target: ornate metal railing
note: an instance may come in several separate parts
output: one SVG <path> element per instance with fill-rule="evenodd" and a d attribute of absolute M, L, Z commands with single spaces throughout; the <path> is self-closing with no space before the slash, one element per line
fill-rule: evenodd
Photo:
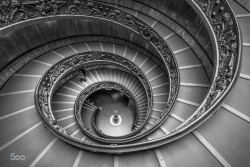
<path fill-rule="evenodd" d="M 203 122 L 216 111 L 215 109 L 230 90 L 236 80 L 239 69 L 241 57 L 241 40 L 239 32 L 239 28 L 236 19 L 229 6 L 225 0 L 195 0 L 189 2 L 195 4 L 199 10 L 203 13 L 212 29 L 208 31 L 213 32 L 216 41 L 215 56 L 217 60 L 214 66 L 215 67 L 214 78 L 211 84 L 212 85 L 205 99 L 195 113 L 182 124 L 168 135 L 154 140 L 135 144 L 116 145 L 111 146 L 97 145 L 86 145 L 76 140 L 72 143 L 66 136 L 68 132 L 64 132 L 57 124 L 54 118 L 50 113 L 50 102 L 47 97 L 51 92 L 50 81 L 58 80 L 57 76 L 53 77 L 43 78 L 40 82 L 42 86 L 38 88 L 36 94 L 45 94 L 36 100 L 43 104 L 37 104 L 39 111 L 41 106 L 44 118 L 48 118 L 48 122 L 53 128 L 58 130 L 65 134 L 64 140 L 66 140 L 74 145 L 91 150 L 92 148 L 101 152 L 117 153 L 143 150 L 148 149 L 162 145 L 172 141 L 188 133 L 199 126 Z M 163 120 L 169 112 L 175 100 L 178 91 L 179 81 L 179 74 L 175 59 L 173 57 L 170 50 L 162 38 L 153 30 L 147 25 L 133 16 L 123 11 L 110 6 L 95 2 L 85 1 L 55 1 L 50 0 L 46 1 L 31 1 L 17 2 L 19 1 L 4 2 L 1 6 L 1 18 L 2 26 L 6 26 L 35 17 L 41 17 L 53 15 L 81 15 L 100 18 L 115 22 L 127 27 L 140 34 L 152 44 L 160 53 L 168 70 L 170 79 L 170 85 L 169 100 L 162 119 Z M 160 125 L 160 120 L 157 124 L 143 135 L 150 133 Z M 38 6 L 34 9 L 27 6 Z M 72 60 L 73 65 L 75 60 Z"/>
<path fill-rule="evenodd" d="M 49 126 L 55 130 L 60 130 L 58 131 L 63 133 L 60 135 L 68 135 L 68 133 L 60 127 L 53 115 L 51 107 L 51 97 L 56 87 L 56 83 L 60 81 L 64 77 L 70 73 L 74 72 L 76 68 L 80 67 L 93 62 L 98 63 L 102 62 L 105 63 L 112 63 L 123 67 L 131 71 L 141 82 L 144 88 L 148 101 L 148 105 L 147 114 L 145 120 L 145 122 L 141 124 L 139 128 L 132 132 L 134 134 L 140 130 L 146 123 L 149 117 L 152 107 L 152 91 L 147 78 L 143 72 L 134 64 L 128 60 L 123 57 L 116 55 L 108 53 L 102 52 L 89 52 L 82 54 L 78 54 L 64 59 L 60 62 L 55 65 L 43 76 L 38 85 L 36 89 L 35 100 L 36 105 L 39 112 L 45 121 Z M 80 94 L 82 96 L 92 92 L 96 85 L 93 87 L 89 87 L 83 91 L 85 92 Z M 132 136 L 134 137 L 126 138 L 126 142 L 127 141 L 135 140 L 136 136 Z M 112 141 L 117 143 L 125 141 L 121 138 L 120 140 Z M 79 111 L 80 105 L 76 105 L 76 110 Z"/>
<path fill-rule="evenodd" d="M 240 30 L 234 14 L 231 9 L 226 0 L 196 0 L 192 1 L 186 0 L 190 3 L 193 3 L 195 7 L 197 7 L 206 18 L 212 29 L 208 31 L 210 31 L 214 34 L 214 38 L 216 42 L 215 47 L 215 51 L 214 55 L 216 60 L 214 63 L 214 74 L 210 89 L 205 99 L 195 112 L 183 123 L 163 138 L 154 141 L 165 141 L 162 143 L 167 143 L 180 137 L 184 135 L 197 128 L 203 122 L 207 120 L 216 110 L 216 109 L 229 92 L 236 80 L 238 75 L 241 59 L 241 41 Z M 158 124 L 148 131 L 152 131 L 151 132 L 160 126 L 160 124 Z"/>
<path fill-rule="evenodd" d="M 95 113 L 92 114 L 92 124 L 95 131 L 99 136 L 94 135 L 96 134 L 90 133 L 87 129 L 87 128 L 82 120 L 81 115 L 82 109 L 82 105 L 87 98 L 92 94 L 97 91 L 103 89 L 114 89 L 123 92 L 133 103 L 136 108 L 137 108 L 137 105 L 136 99 L 133 94 L 132 92 L 131 92 L 125 87 L 115 82 L 105 81 L 101 82 L 97 82 L 93 84 L 90 85 L 83 90 L 81 92 L 78 96 L 75 102 L 74 109 L 76 119 L 82 130 L 83 131 L 89 136 L 94 139 L 103 142 L 112 143 L 116 143 L 117 141 L 117 139 L 124 139 L 133 135 L 138 132 L 139 128 L 138 130 L 135 130 L 128 134 L 123 136 L 115 137 L 106 135 L 102 133 L 101 134 L 99 130 L 96 126 L 94 122 Z M 136 110 L 137 114 L 135 115 L 138 115 L 140 111 L 137 109 Z M 146 118 L 148 117 L 145 117 L 144 121 L 146 121 Z"/>
<path fill-rule="evenodd" d="M 220 0 L 213 1 L 211 0 L 195 0 L 195 2 L 204 14 L 211 25 L 217 42 L 218 50 L 216 69 L 215 76 L 208 94 L 203 102 L 193 115 L 177 128 L 172 131 L 171 134 L 182 131 L 186 128 L 192 126 L 196 122 L 197 122 L 207 115 L 211 115 L 212 113 L 216 111 L 215 108 L 221 101 L 229 91 L 236 79 L 241 59 L 241 38 L 239 32 L 239 28 L 236 20 L 234 15 L 226 1 Z"/>
<path fill-rule="evenodd" d="M 129 99 L 128 106 L 129 109 L 133 115 L 134 119 L 135 117 L 133 125 L 131 128 L 131 132 L 132 131 L 136 130 L 137 127 L 139 127 L 140 123 L 138 125 L 139 120 L 138 122 L 139 118 L 141 118 L 139 112 L 138 115 L 136 111 L 138 111 L 138 104 L 136 100 L 136 104 L 132 99 Z"/>
<path fill-rule="evenodd" d="M 91 123 L 96 133 L 101 136 L 102 133 L 100 131 L 97 127 L 97 122 L 98 116 L 100 112 L 100 109 L 98 108 L 96 108 L 93 113 L 91 117 Z"/>
<path fill-rule="evenodd" d="M 79 0 L 33 0 L 5 0 L 0 5 L 0 27 L 4 28 L 17 23 L 22 22 L 36 18 L 41 18 L 50 16 L 71 15 L 94 17 L 111 21 L 117 23 L 126 27 L 141 35 L 143 37 L 160 53 L 162 59 L 165 64 L 167 69 L 170 82 L 170 88 L 168 100 L 162 116 L 160 120 L 156 124 L 160 125 L 168 115 L 176 99 L 179 87 L 179 73 L 177 64 L 175 59 L 170 49 L 167 44 L 155 30 L 145 23 L 136 17 L 122 10 L 112 6 L 98 2 L 93 1 Z"/>
<path fill-rule="evenodd" d="M 195 129 L 215 113 L 217 108 L 229 92 L 232 87 L 237 79 L 239 73 L 241 58 L 241 49 L 242 43 L 240 34 L 240 30 L 234 14 L 229 6 L 225 0 L 194 0 L 189 3 L 194 3 L 199 10 L 203 13 L 207 21 L 213 29 L 209 30 L 212 31 L 216 42 L 215 47 L 216 53 L 213 53 L 216 57 L 214 78 L 211 85 L 210 89 L 205 99 L 196 111 L 183 123 L 175 129 L 171 131 L 168 135 L 157 139 L 142 143 L 138 143 L 137 145 L 133 145 L 133 148 L 137 151 L 158 147 L 164 144 L 168 143 L 177 139 L 187 134 Z M 127 145 L 127 151 L 131 150 L 132 145 Z"/>

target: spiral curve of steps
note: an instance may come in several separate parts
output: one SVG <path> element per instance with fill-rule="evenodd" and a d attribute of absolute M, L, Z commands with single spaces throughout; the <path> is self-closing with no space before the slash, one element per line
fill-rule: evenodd
<path fill-rule="evenodd" d="M 242 49 L 242 63 L 238 80 L 228 96 L 213 116 L 195 130 L 178 140 L 156 148 L 142 152 L 116 155 L 108 154 L 100 154 L 95 151 L 91 152 L 74 147 L 64 142 L 50 133 L 49 129 L 44 127 L 41 118 L 37 112 L 34 100 L 35 89 L 39 81 L 50 68 L 65 58 L 81 53 L 93 51 L 105 52 L 115 54 L 125 58 L 134 63 L 142 70 L 149 80 L 153 95 L 153 105 L 150 117 L 142 132 L 153 127 L 156 121 L 160 118 L 166 104 L 165 102 L 168 97 L 169 85 L 169 78 L 162 69 L 154 60 L 127 46 L 111 42 L 97 41 L 87 41 L 63 46 L 52 50 L 31 61 L 14 74 L 0 89 L 0 125 L 2 133 L 0 139 L 0 163 L 4 166 L 87 166 L 112 166 L 116 167 L 129 166 L 158 166 L 162 167 L 173 166 L 249 166 L 250 144 L 250 124 L 249 100 L 250 94 L 247 90 L 250 86 L 249 56 L 250 42 L 249 30 L 250 24 L 250 12 L 245 9 L 237 2 L 229 0 L 229 4 L 235 14 L 241 30 L 243 44 Z M 211 74 L 208 74 L 199 57 L 190 45 L 181 38 L 174 30 L 142 12 L 137 12 L 136 10 L 118 5 L 117 7 L 126 11 L 136 16 L 146 23 L 161 35 L 171 49 L 177 61 L 180 75 L 180 85 L 176 101 L 166 120 L 150 134 L 132 144 L 148 142 L 165 136 L 188 119 L 202 103 L 211 86 Z M 80 91 L 89 85 L 99 81 L 115 81 L 130 89 L 135 96 L 141 109 L 145 106 L 146 97 L 135 76 L 112 69 L 95 69 L 86 73 L 87 82 L 80 82 L 77 77 L 73 77 L 61 86 L 53 96 L 52 106 L 55 116 L 65 130 L 69 132 L 70 136 L 91 144 L 101 144 L 87 136 L 80 129 L 73 114 L 75 100 Z M 17 155 L 25 155 L 25 161 L 10 161 L 11 152 Z M 96 107 L 87 102 L 85 108 L 90 110 Z"/>

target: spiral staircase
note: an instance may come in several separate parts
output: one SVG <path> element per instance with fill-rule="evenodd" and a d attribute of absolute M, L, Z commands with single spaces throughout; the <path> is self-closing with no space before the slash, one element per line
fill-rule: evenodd
<path fill-rule="evenodd" d="M 250 2 L 237 0 L 130 0 L 123 1 L 111 0 L 88 1 L 82 0 L 65 1 L 49 0 L 30 1 L 21 0 L 0 1 L 0 126 L 1 130 L 0 141 L 0 166 L 7 167 L 62 166 L 113 167 L 178 167 L 195 166 L 199 167 L 234 166 L 250 166 L 250 114 L 249 110 L 250 84 Z M 100 127 L 99 114 L 105 112 L 105 108 L 94 102 L 90 98 L 101 90 L 118 92 L 129 99 L 128 110 L 131 110 L 131 118 L 125 116 L 120 113 L 123 123 L 127 123 L 128 134 L 116 135 L 124 129 L 110 125 L 113 115 L 108 115 L 106 122 Z M 111 129 L 112 133 L 106 134 L 101 128 Z"/>

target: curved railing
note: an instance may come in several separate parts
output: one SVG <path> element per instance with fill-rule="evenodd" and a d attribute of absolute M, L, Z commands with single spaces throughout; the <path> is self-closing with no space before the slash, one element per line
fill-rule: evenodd
<path fill-rule="evenodd" d="M 216 70 L 212 84 L 207 96 L 201 105 L 191 117 L 189 118 L 182 124 L 170 133 L 175 133 L 181 131 L 187 127 L 191 127 L 193 123 L 200 120 L 207 115 L 210 115 L 216 111 L 215 109 L 217 105 L 221 103 L 221 101 L 226 95 L 230 90 L 236 80 L 241 60 L 241 39 L 238 24 L 233 13 L 230 8 L 226 1 L 220 0 L 213 1 L 209 0 L 195 0 L 195 2 L 204 14 L 211 25 L 214 33 L 218 48 L 217 62 L 216 66 Z"/>
<path fill-rule="evenodd" d="M 194 113 L 183 123 L 171 132 L 165 139 L 165 140 L 169 142 L 173 140 L 171 136 L 182 136 L 188 133 L 199 126 L 203 122 L 207 120 L 216 110 L 215 110 L 222 101 L 226 96 L 235 82 L 236 79 L 239 72 L 238 70 L 240 65 L 241 59 L 241 41 L 240 30 L 234 14 L 231 9 L 226 0 L 186 0 L 196 11 L 200 11 L 199 16 L 203 16 L 206 23 L 210 25 L 207 27 L 212 34 L 212 43 L 214 47 L 214 55 L 215 59 L 214 66 L 214 72 L 212 80 L 210 89 L 205 99 Z M 143 4 L 150 8 L 149 1 L 141 2 L 135 1 L 139 4 Z M 152 132 L 161 125 L 158 124 L 149 130 Z M 115 2 L 108 2 L 114 6 Z M 123 3 L 116 3 L 122 6 Z M 126 5 L 123 7 L 127 7 Z M 171 139 L 168 141 L 167 139 Z"/>
<path fill-rule="evenodd" d="M 159 125 L 166 119 L 176 99 L 179 87 L 179 72 L 178 68 L 177 63 L 168 45 L 155 30 L 142 21 L 136 17 L 120 9 L 118 9 L 113 6 L 108 5 L 98 2 L 93 1 L 63 0 L 56 0 L 40 1 L 30 0 L 32 1 L 25 0 L 23 1 L 18 0 L 10 2 L 6 1 L 2 2 L 1 7 L 2 10 L 0 11 L 2 18 L 0 21 L 0 27 L 4 28 L 18 23 L 33 19 L 38 18 L 61 15 L 62 16 L 71 15 L 82 16 L 95 17 L 108 20 L 122 25 L 130 29 L 139 34 L 147 40 L 160 54 L 162 59 L 166 66 L 170 82 L 170 88 L 168 100 L 162 116 L 160 120 L 155 124 Z M 146 133 L 153 132 L 151 130 Z"/>
<path fill-rule="evenodd" d="M 136 118 L 138 114 L 138 107 L 137 102 L 135 98 L 131 92 L 123 86 L 114 82 L 113 81 L 112 85 L 114 84 L 117 86 L 113 87 L 107 87 L 110 89 L 114 89 L 122 92 L 126 92 L 124 94 L 128 97 L 130 102 L 132 103 L 131 106 L 132 104 L 134 108 L 135 109 L 130 111 L 133 112 L 133 115 L 135 119 L 134 120 L 133 126 L 131 127 L 131 131 L 134 131 L 132 130 L 136 123 L 137 123 L 137 119 Z M 114 137 L 107 135 L 103 133 L 99 130 L 98 129 L 96 125 L 96 121 L 95 121 L 97 118 L 100 111 L 100 110 L 96 109 L 98 110 L 95 110 L 92 116 L 91 121 L 92 119 L 92 124 L 96 132 L 97 133 L 101 136 L 105 138 L 124 138 L 130 136 L 134 135 L 133 134 L 123 135 L 125 136 Z"/>
<path fill-rule="evenodd" d="M 214 45 L 216 61 L 214 67 L 214 77 L 211 84 L 211 87 L 205 99 L 193 115 L 177 128 L 172 131 L 169 135 L 149 141 L 134 144 L 114 145 L 110 146 L 106 145 L 91 144 L 87 144 L 74 139 L 70 139 L 66 136 L 69 135 L 58 126 L 54 118 L 49 112 L 49 105 L 41 105 L 37 104 L 39 112 L 42 106 L 45 116 L 42 117 L 48 118 L 47 124 L 48 122 L 54 129 L 66 134 L 59 137 L 61 138 L 69 143 L 79 147 L 91 150 L 110 153 L 119 153 L 137 151 L 148 149 L 160 146 L 177 139 L 183 136 L 196 128 L 211 116 L 230 90 L 235 82 L 239 71 L 241 56 L 241 39 L 237 22 L 233 13 L 225 0 L 218 0 L 214 1 L 208 0 L 193 0 L 195 1 L 190 1 L 205 17 L 210 27 L 216 42 Z M 165 111 L 170 111 L 176 98 L 179 85 L 179 74 L 176 62 L 165 42 L 161 39 L 157 33 L 138 19 L 121 10 L 119 10 L 114 7 L 95 2 L 90 2 L 86 1 L 82 2 L 76 1 L 55 1 L 49 4 L 46 3 L 51 1 L 30 1 L 28 2 L 19 2 L 14 4 L 6 3 L 0 7 L 5 11 L 5 8 L 13 8 L 17 10 L 7 10 L 7 19 L 3 20 L 3 26 L 11 25 L 17 22 L 26 20 L 30 18 L 47 16 L 52 15 L 83 15 L 102 18 L 121 24 L 131 29 L 140 34 L 150 42 L 159 52 L 162 56 L 168 70 L 170 79 L 170 91 L 168 103 Z M 40 93 L 45 95 L 36 99 L 36 101 L 44 102 L 44 104 L 50 104 L 50 101 L 46 97 L 54 90 L 50 88 L 50 80 L 53 81 L 61 78 L 48 78 L 44 77 L 39 83 L 43 86 L 36 90 L 36 95 Z M 31 15 L 27 6 L 35 4 L 38 6 L 34 11 L 34 15 Z M 160 126 L 160 120 L 158 124 L 145 133 L 144 135 L 148 134 Z M 169 112 L 165 112 L 161 121 L 164 120 Z M 9 11 L 19 11 L 19 13 L 9 13 Z M 21 17 L 16 15 L 22 13 Z M 53 7 L 48 5 L 55 4 Z M 73 65 L 76 62 L 72 61 Z"/>
<path fill-rule="evenodd" d="M 131 92 L 123 86 L 115 82 L 105 81 L 101 81 L 90 85 L 80 92 L 75 102 L 74 110 L 76 119 L 81 128 L 85 133 L 86 134 L 92 138 L 101 142 L 112 143 L 117 143 L 117 140 L 122 139 L 124 139 L 133 135 L 139 131 L 137 130 L 135 130 L 130 133 L 129 134 L 117 137 L 106 135 L 102 133 L 100 133 L 97 127 L 96 127 L 94 123 L 93 125 L 95 132 L 100 136 L 97 136 L 89 132 L 81 119 L 82 105 L 87 98 L 92 94 L 97 91 L 103 89 L 114 89 L 122 92 L 131 100 L 132 100 L 136 107 L 137 105 L 137 103 L 135 98 Z M 95 113 L 93 113 L 92 118 L 94 117 Z M 139 112 L 141 112 L 137 109 L 136 111 Z M 146 116 L 144 121 L 146 121 Z M 92 123 L 94 122 L 92 119 Z"/>
<path fill-rule="evenodd" d="M 61 79 L 70 73 L 74 72 L 76 68 L 83 67 L 87 64 L 94 63 L 113 63 L 117 65 L 121 66 L 132 72 L 140 81 L 144 87 L 147 97 L 148 101 L 148 105 L 146 117 L 144 123 L 141 124 L 140 127 L 132 132 L 134 134 L 138 132 L 146 124 L 152 109 L 152 91 L 147 78 L 143 72 L 134 64 L 128 60 L 123 57 L 113 54 L 102 52 L 88 52 L 83 54 L 78 54 L 64 59 L 52 67 L 42 78 L 37 86 L 35 96 L 35 103 L 40 114 L 45 121 L 50 127 L 55 129 L 58 128 L 62 129 L 57 123 L 53 115 L 51 104 L 51 98 L 57 86 L 56 85 Z M 139 135 L 124 139 L 117 139 L 112 141 L 116 143 L 128 142 L 139 138 L 141 136 Z M 90 87 L 84 90 L 84 94 L 82 93 L 79 95 L 82 96 L 91 92 L 96 87 Z M 76 105 L 74 110 L 79 111 L 80 106 L 82 105 Z M 110 142 L 112 140 L 102 139 L 104 143 L 106 140 Z M 63 132 L 64 134 L 68 135 L 64 130 Z M 78 111 L 78 117 L 80 118 L 79 113 Z M 61 135 L 60 133 L 57 135 Z"/>
<path fill-rule="evenodd" d="M 96 125 L 97 125 L 97 118 L 99 114 L 100 110 L 101 109 L 97 108 L 93 111 L 93 113 L 91 117 L 91 123 L 94 128 L 95 132 L 99 135 L 102 136 L 102 134 L 100 130 L 99 131 Z"/>
<path fill-rule="evenodd" d="M 213 34 L 213 39 L 215 39 L 214 48 L 215 53 L 214 54 L 216 59 L 214 63 L 214 72 L 210 89 L 205 99 L 195 112 L 183 123 L 175 129 L 170 132 L 172 133 L 157 141 L 163 140 L 167 143 L 180 137 L 190 132 L 195 129 L 205 121 L 216 111 L 216 107 L 220 104 L 229 92 L 232 87 L 236 81 L 239 70 L 241 59 L 241 41 L 240 30 L 235 16 L 227 2 L 224 0 L 195 0 L 193 1 L 185 0 L 195 8 L 201 11 L 201 15 L 204 15 L 206 22 L 209 24 L 208 29 L 210 27 Z M 160 124 L 158 124 L 150 130 L 151 132 L 160 126 Z"/>

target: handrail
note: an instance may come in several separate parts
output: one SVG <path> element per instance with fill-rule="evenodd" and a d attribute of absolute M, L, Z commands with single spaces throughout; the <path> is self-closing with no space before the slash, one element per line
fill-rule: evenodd
<path fill-rule="evenodd" d="M 85 134 L 96 140 L 107 143 L 111 144 L 112 143 L 117 143 L 124 139 L 128 140 L 127 138 L 133 135 L 139 131 L 140 129 L 132 131 L 132 132 L 126 135 L 120 136 L 119 137 L 111 136 L 100 133 L 97 127 L 93 124 L 95 126 L 93 126 L 95 131 L 100 137 L 93 134 L 86 130 L 84 123 L 82 122 L 81 115 L 81 111 L 82 111 L 81 107 L 84 102 L 90 95 L 99 90 L 104 89 L 110 88 L 113 89 L 123 92 L 124 94 L 136 104 L 136 100 L 132 93 L 133 92 L 131 92 L 123 86 L 118 83 L 109 81 L 99 81 L 101 82 L 97 82 L 90 85 L 80 92 L 75 102 L 74 110 L 76 119 L 82 130 Z M 150 99 L 148 99 L 148 104 L 150 109 Z M 148 116 L 146 116 L 144 121 L 147 121 Z M 94 118 L 94 114 L 95 115 L 93 112 L 92 118 Z M 139 112 L 139 110 L 135 110 L 138 112 Z M 93 120 L 92 119 L 92 124 L 93 122 Z"/>
<path fill-rule="evenodd" d="M 95 132 L 99 135 L 102 133 L 100 132 L 99 132 L 97 127 L 96 124 L 96 119 L 94 118 L 97 118 L 98 113 L 99 115 L 100 110 L 101 109 L 97 108 L 93 111 L 91 118 L 91 123 L 94 128 Z"/>
<path fill-rule="evenodd" d="M 94 129 L 98 135 L 99 135 L 106 138 L 114 138 L 111 136 L 107 135 L 103 133 L 97 128 L 96 123 L 96 119 L 100 111 L 98 107 L 97 109 L 95 109 L 92 115 L 91 119 L 92 125 L 94 128 Z M 128 97 L 129 99 L 129 101 L 131 101 L 133 106 L 135 107 L 133 111 L 131 111 L 135 113 L 135 117 L 137 117 L 138 107 L 136 101 L 134 97 Z M 124 138 L 128 136 L 128 135 L 126 135 L 117 137 L 118 138 L 122 137 Z M 136 119 L 135 118 L 134 123 L 133 127 L 136 123 Z M 131 95 L 127 94 L 125 95 L 129 96 Z M 130 135 L 129 133 L 129 137 L 130 136 L 134 134 L 132 134 Z M 125 88 L 126 87 L 122 88 L 125 89 Z M 113 87 L 112 89 L 114 89 Z"/>
<path fill-rule="evenodd" d="M 28 20 L 33 19 L 51 16 L 63 16 L 72 15 L 81 16 L 95 17 L 108 20 L 122 25 L 130 29 L 139 34 L 143 37 L 159 52 L 164 63 L 165 63 L 168 74 L 170 81 L 170 91 L 168 97 L 167 104 L 162 115 L 161 119 L 156 122 L 157 125 L 160 125 L 167 117 L 176 99 L 179 88 L 179 72 L 177 64 L 172 52 L 168 45 L 155 30 L 142 21 L 136 17 L 122 10 L 112 6 L 98 2 L 93 1 L 65 0 L 50 0 L 46 1 L 26 0 L 23 1 L 19 0 L 13 1 L 5 1 L 0 4 L 1 9 L 0 13 L 3 17 L 0 21 L 0 30 L 20 22 L 24 22 Z M 153 130 L 151 130 L 146 133 L 149 133 Z"/>
<path fill-rule="evenodd" d="M 179 127 L 171 132 L 170 134 L 160 138 L 145 142 L 138 143 L 134 144 L 114 145 L 111 146 L 107 145 L 90 144 L 86 144 L 77 140 L 72 139 L 72 141 L 65 135 L 60 137 L 72 144 L 79 147 L 91 150 L 103 152 L 114 153 L 119 153 L 137 151 L 158 147 L 164 144 L 168 143 L 181 137 L 185 135 L 196 128 L 213 114 L 220 103 L 233 86 L 238 76 L 241 57 L 241 40 L 239 27 L 234 15 L 226 1 L 222 0 L 218 1 L 204 0 L 195 0 L 191 3 L 195 3 L 199 9 L 203 12 L 210 24 L 213 29 L 212 30 L 216 36 L 217 48 L 218 55 L 216 55 L 219 60 L 217 63 L 216 67 L 218 67 L 217 71 L 214 76 L 215 76 L 210 90 L 205 100 L 196 112 L 186 121 Z M 131 24 L 129 18 L 125 19 L 126 23 Z M 146 36 L 150 38 L 151 34 Z M 95 10 L 93 13 L 98 14 Z M 75 7 L 77 7 L 77 3 Z"/>
<path fill-rule="evenodd" d="M 123 57 L 114 54 L 102 52 L 86 52 L 88 53 L 78 54 L 64 59 L 55 65 L 50 69 L 48 71 L 42 78 L 39 82 L 36 89 L 35 98 L 35 103 L 38 110 L 40 114 L 48 125 L 52 128 L 56 128 L 60 127 L 56 122 L 53 113 L 51 109 L 51 95 L 53 94 L 56 83 L 69 73 L 73 72 L 77 67 L 82 66 L 89 63 L 98 62 L 102 62 L 106 63 L 107 62 L 116 64 L 124 67 L 125 68 L 130 70 L 134 75 L 138 77 L 142 84 L 146 93 L 148 101 L 148 107 L 145 122 L 141 124 L 139 128 L 133 132 L 133 134 L 139 131 L 146 123 L 149 118 L 150 113 L 152 109 L 152 92 L 151 88 L 148 84 L 149 82 L 147 78 L 141 70 L 134 64 L 128 60 Z M 130 138 L 122 139 L 114 141 L 112 142 L 119 143 L 129 142 L 138 138 L 144 134 L 139 134 L 141 135 L 134 136 Z M 75 105 L 75 112 L 81 105 Z M 67 135 L 66 131 L 63 133 Z M 80 113 L 75 113 L 78 114 Z"/>
<path fill-rule="evenodd" d="M 195 0 L 194 3 L 199 7 L 206 17 L 212 27 L 217 41 L 218 51 L 218 60 L 216 66 L 217 69 L 213 80 L 212 85 L 204 101 L 194 113 L 188 119 L 170 133 L 175 133 L 192 126 L 196 121 L 200 120 L 207 115 L 212 115 L 216 110 L 211 111 L 222 102 L 220 101 L 225 98 L 226 94 L 228 94 L 231 88 L 235 82 L 238 75 L 241 58 L 241 41 L 240 30 L 235 16 L 227 2 L 222 0 L 213 1 L 209 0 Z"/>
<path fill-rule="evenodd" d="M 152 148 L 172 141 L 185 135 L 199 126 L 203 122 L 209 118 L 216 110 L 215 110 L 226 96 L 234 84 L 238 76 L 241 58 L 241 42 L 240 31 L 236 19 L 227 2 L 222 0 L 218 1 L 204 0 L 195 0 L 191 2 L 196 4 L 199 9 L 203 12 L 207 19 L 211 27 L 216 39 L 217 51 L 216 57 L 218 60 L 215 71 L 214 78 L 211 88 L 208 93 L 205 99 L 196 112 L 182 124 L 177 128 L 173 130 L 170 134 L 164 137 L 142 143 L 137 143 L 136 145 L 130 144 L 125 145 L 121 146 L 113 146 L 113 148 L 119 149 L 123 148 L 125 149 L 133 146 L 141 150 Z M 109 149 L 108 146 L 104 148 Z"/>

